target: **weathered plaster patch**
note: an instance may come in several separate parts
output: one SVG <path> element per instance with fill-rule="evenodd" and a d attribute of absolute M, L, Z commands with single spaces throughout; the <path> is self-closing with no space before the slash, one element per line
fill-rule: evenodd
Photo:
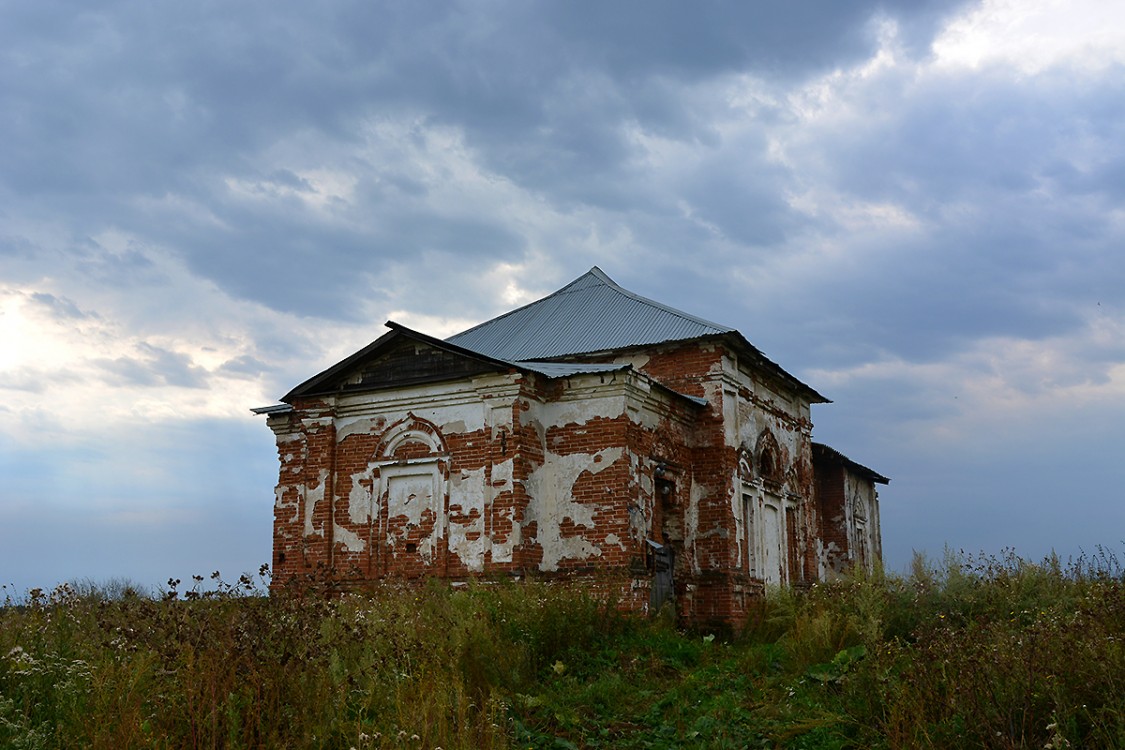
<path fill-rule="evenodd" d="M 378 434 L 385 426 L 384 418 L 364 417 L 357 418 L 343 418 L 338 421 L 336 437 L 339 444 L 352 435 L 371 435 Z"/>
<path fill-rule="evenodd" d="M 436 425 L 460 423 L 460 429 L 450 429 L 449 432 L 473 432 L 485 429 L 485 410 L 483 402 L 478 399 L 468 403 L 432 405 L 432 402 L 423 407 L 409 410 L 416 416 L 423 418 Z"/>
<path fill-rule="evenodd" d="M 500 518 L 508 522 L 511 527 L 511 533 L 502 539 L 495 533 L 491 542 L 491 558 L 494 563 L 510 563 L 514 561 L 514 551 L 520 546 L 522 539 L 522 526 L 515 520 L 515 508 L 504 508 L 500 514 Z"/>
<path fill-rule="evenodd" d="M 373 511 L 373 494 L 371 489 L 370 470 L 366 470 L 350 475 L 351 486 L 349 490 L 348 517 L 351 524 L 364 524 L 369 522 Z"/>
<path fill-rule="evenodd" d="M 698 557 L 695 553 L 694 541 L 699 535 L 699 511 L 700 503 L 709 494 L 699 482 L 692 482 L 689 494 L 689 500 L 683 514 L 684 524 L 684 536 L 689 555 L 692 572 L 697 575 L 701 570 Z"/>
<path fill-rule="evenodd" d="M 430 533 L 417 542 L 417 552 L 428 565 L 432 562 L 439 540 L 444 534 L 444 485 L 436 462 L 409 466 L 385 466 L 382 471 L 387 500 L 387 521 L 388 525 L 386 543 L 393 548 L 415 529 L 430 526 Z"/>
<path fill-rule="evenodd" d="M 336 542 L 343 543 L 349 552 L 362 552 L 366 547 L 366 543 L 356 534 L 352 530 L 334 523 L 334 538 Z"/>
<path fill-rule="evenodd" d="M 483 570 L 487 540 L 484 533 L 485 469 L 461 471 L 460 476 L 453 478 L 450 484 L 450 505 L 451 515 L 448 533 L 448 550 L 454 555 L 471 571 L 477 572 Z M 460 522 L 453 522 L 452 511 L 454 506 L 460 506 Z"/>
<path fill-rule="evenodd" d="M 649 362 L 651 358 L 648 354 L 642 354 L 641 353 L 625 356 L 618 356 L 614 358 L 614 363 L 627 364 L 632 366 L 634 370 L 642 370 Z"/>
<path fill-rule="evenodd" d="M 468 428 L 463 420 L 457 420 L 459 421 L 448 422 L 440 426 L 440 429 L 443 434 L 456 434 L 469 432 Z"/>
<path fill-rule="evenodd" d="M 284 496 L 288 492 L 292 492 L 299 496 L 299 489 L 294 485 L 277 485 L 275 488 L 275 515 L 278 522 L 287 524 L 297 522 L 299 515 L 299 503 L 295 501 L 286 501 Z M 280 514 L 287 509 L 292 511 L 292 516 L 288 519 L 282 518 Z"/>
<path fill-rule="evenodd" d="M 323 530 L 315 530 L 313 520 L 316 503 L 324 501 L 324 496 L 325 482 L 329 472 L 325 468 L 319 471 L 319 480 L 315 487 L 306 487 L 304 510 L 304 532 L 305 536 L 323 535 Z"/>
<path fill-rule="evenodd" d="M 552 403 L 541 408 L 542 415 L 553 426 L 562 426 L 572 424 L 583 424 L 597 418 L 613 418 L 622 414 L 624 410 L 624 403 L 621 397 L 585 398 L 579 400 L 569 400 Z"/>
<path fill-rule="evenodd" d="M 559 455 L 547 452 L 544 463 L 530 474 L 527 485 L 529 494 L 533 499 L 528 513 L 538 524 L 536 539 L 542 549 L 541 569 L 545 571 L 557 570 L 559 562 L 564 559 L 577 559 L 600 555 L 601 551 L 584 537 L 562 537 L 560 531 L 561 523 L 568 518 L 576 526 L 593 527 L 594 506 L 576 502 L 571 497 L 571 491 L 579 476 L 585 472 L 596 474 L 609 467 L 623 455 L 624 451 L 621 447 L 604 448 L 594 454 L 577 454 Z"/>
<path fill-rule="evenodd" d="M 648 536 L 648 532 L 651 527 L 651 520 L 647 517 L 645 512 L 640 506 L 631 504 L 628 506 L 630 534 L 639 545 Z"/>
<path fill-rule="evenodd" d="M 376 394 L 356 394 L 341 402 L 341 413 L 336 422 L 338 441 L 355 434 L 379 434 L 388 426 L 405 419 L 411 414 L 437 425 L 444 435 L 477 431 L 485 428 L 485 419 L 490 407 L 475 387 L 467 385 L 450 392 L 448 384 L 438 387 L 413 387 L 381 391 Z"/>

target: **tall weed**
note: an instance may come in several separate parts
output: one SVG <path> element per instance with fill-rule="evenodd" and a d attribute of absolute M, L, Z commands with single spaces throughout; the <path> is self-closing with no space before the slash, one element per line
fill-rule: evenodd
<path fill-rule="evenodd" d="M 772 590 L 759 605 L 743 635 L 730 642 L 679 629 L 673 619 L 624 616 L 609 595 L 613 582 L 584 587 L 533 581 L 381 586 L 369 592 L 327 595 L 317 587 L 266 597 L 255 581 L 194 578 L 185 591 L 176 580 L 156 599 L 127 584 L 71 584 L 50 592 L 34 591 L 0 608 L 0 747 L 55 748 L 213 747 L 217 748 L 798 747 L 975 747 L 998 748 L 1125 747 L 1125 577 L 1113 554 L 1103 551 L 1065 563 L 1053 557 L 1035 564 L 1013 554 L 974 557 L 948 551 L 939 563 L 918 556 L 906 576 L 863 574 L 802 590 Z"/>

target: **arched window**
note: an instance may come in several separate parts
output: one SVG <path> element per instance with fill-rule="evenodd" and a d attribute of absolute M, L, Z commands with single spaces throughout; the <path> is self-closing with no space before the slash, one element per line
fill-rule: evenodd
<path fill-rule="evenodd" d="M 757 441 L 756 454 L 757 458 L 756 462 L 758 476 L 765 480 L 777 482 L 781 480 L 780 451 L 776 440 L 770 431 L 764 430 Z"/>

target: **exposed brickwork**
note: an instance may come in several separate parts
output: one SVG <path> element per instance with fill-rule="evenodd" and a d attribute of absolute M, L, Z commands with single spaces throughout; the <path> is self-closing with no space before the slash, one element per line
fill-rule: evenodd
<path fill-rule="evenodd" d="M 365 586 L 386 578 L 413 580 L 434 576 L 459 580 L 475 576 L 587 577 L 615 590 L 624 608 L 647 611 L 654 588 L 653 544 L 667 544 L 674 554 L 673 585 L 680 618 L 704 626 L 741 627 L 767 583 L 806 584 L 847 563 L 850 548 L 845 473 L 813 465 L 808 398 L 738 359 L 739 353 L 718 338 L 589 356 L 586 361 L 630 363 L 634 369 L 553 379 L 516 369 L 498 373 L 416 345 L 395 344 L 385 355 L 340 374 L 335 395 L 294 400 L 292 413 L 271 415 L 280 464 L 274 523 L 274 584 L 319 570 L 344 587 Z M 868 556 L 878 555 L 877 505 L 858 488 L 850 491 L 867 530 Z M 412 382 L 395 388 L 381 361 Z M 704 406 L 677 394 L 706 399 Z"/>
<path fill-rule="evenodd" d="M 844 488 L 845 482 L 845 468 L 839 465 L 825 464 L 818 469 L 816 480 L 816 493 L 820 510 L 819 538 L 824 550 L 825 565 L 831 570 L 838 573 L 848 567 L 849 547 L 846 520 Z"/>

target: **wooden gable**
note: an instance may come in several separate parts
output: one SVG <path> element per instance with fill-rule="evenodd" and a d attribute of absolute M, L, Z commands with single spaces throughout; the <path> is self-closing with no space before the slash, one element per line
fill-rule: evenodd
<path fill-rule="evenodd" d="M 355 354 L 296 387 L 281 400 L 288 402 L 295 398 L 354 391 L 387 389 L 424 383 L 457 380 L 491 372 L 502 372 L 511 368 L 510 364 L 483 356 L 462 348 L 412 331 L 396 324 L 388 323 L 393 330 Z"/>
<path fill-rule="evenodd" d="M 343 390 L 389 388 L 420 383 L 461 379 L 499 370 L 498 366 L 465 356 L 459 353 L 436 348 L 426 343 L 403 337 L 393 343 L 377 356 L 359 366 L 343 381 Z"/>

